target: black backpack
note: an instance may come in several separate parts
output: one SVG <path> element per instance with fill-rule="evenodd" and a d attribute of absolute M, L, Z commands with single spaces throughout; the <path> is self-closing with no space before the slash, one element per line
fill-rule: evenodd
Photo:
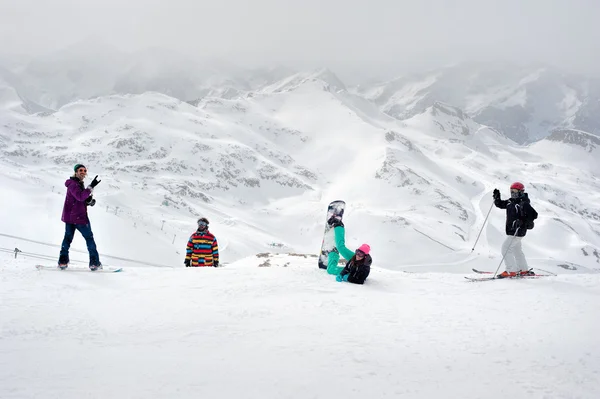
<path fill-rule="evenodd" d="M 538 215 L 537 211 L 532 207 L 531 208 L 532 213 L 526 215 L 526 228 L 529 230 L 534 228 L 534 220 L 537 219 Z"/>

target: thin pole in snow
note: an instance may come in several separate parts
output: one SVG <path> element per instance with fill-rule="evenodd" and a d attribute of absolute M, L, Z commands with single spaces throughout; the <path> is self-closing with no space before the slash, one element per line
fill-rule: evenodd
<path fill-rule="evenodd" d="M 494 203 L 492 203 L 484 221 L 481 229 L 474 244 L 471 252 L 473 252 L 476 246 L 482 232 L 488 219 L 490 213 L 494 205 Z"/>

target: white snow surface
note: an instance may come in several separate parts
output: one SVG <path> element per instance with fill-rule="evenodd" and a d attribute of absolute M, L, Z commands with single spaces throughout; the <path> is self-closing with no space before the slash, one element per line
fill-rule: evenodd
<path fill-rule="evenodd" d="M 568 274 L 536 280 L 467 282 L 461 274 L 396 272 L 375 268 L 364 286 L 336 282 L 334 277 L 315 267 L 316 258 L 282 255 L 250 257 L 221 268 L 201 269 L 130 267 L 121 273 L 101 274 L 35 270 L 34 259 L 8 260 L 3 257 L 0 268 L 1 315 L 0 355 L 0 395 L 3 399 L 30 398 L 278 398 L 597 398 L 600 394 L 600 344 L 598 340 L 600 303 L 600 274 Z"/>

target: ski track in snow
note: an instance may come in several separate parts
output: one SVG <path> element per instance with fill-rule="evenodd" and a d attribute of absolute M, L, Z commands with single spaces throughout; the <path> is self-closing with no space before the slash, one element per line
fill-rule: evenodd
<path fill-rule="evenodd" d="M 128 268 L 122 273 L 104 274 L 37 271 L 27 260 L 4 260 L 0 267 L 0 320 L 0 398 L 159 398 L 163 397 L 278 398 L 388 398 L 600 398 L 600 343 L 598 339 L 600 303 L 600 274 L 567 274 L 544 279 L 466 283 L 460 274 L 396 272 L 375 268 L 364 287 L 339 282 L 316 267 L 316 260 L 281 255 L 270 258 L 272 267 L 256 267 L 264 260 L 252 257 L 221 268 L 192 269 Z"/>

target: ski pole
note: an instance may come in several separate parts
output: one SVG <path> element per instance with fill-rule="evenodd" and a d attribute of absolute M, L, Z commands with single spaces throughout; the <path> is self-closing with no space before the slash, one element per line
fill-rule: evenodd
<path fill-rule="evenodd" d="M 471 252 L 473 252 L 477 244 L 481 234 L 485 226 L 487 220 L 492 209 L 494 205 L 494 202 L 492 202 L 492 203 L 484 221 L 481 229 L 474 244 Z"/>
<path fill-rule="evenodd" d="M 534 269 L 550 274 L 548 275 L 557 276 L 557 274 L 543 269 L 536 268 Z"/>
<path fill-rule="evenodd" d="M 519 228 L 517 228 L 509 243 L 509 244 L 499 264 L 497 269 L 494 274 L 493 278 L 495 278 L 497 274 L 500 267 L 504 260 L 506 255 L 511 248 L 512 244 L 513 241 L 517 234 L 519 230 Z"/>

